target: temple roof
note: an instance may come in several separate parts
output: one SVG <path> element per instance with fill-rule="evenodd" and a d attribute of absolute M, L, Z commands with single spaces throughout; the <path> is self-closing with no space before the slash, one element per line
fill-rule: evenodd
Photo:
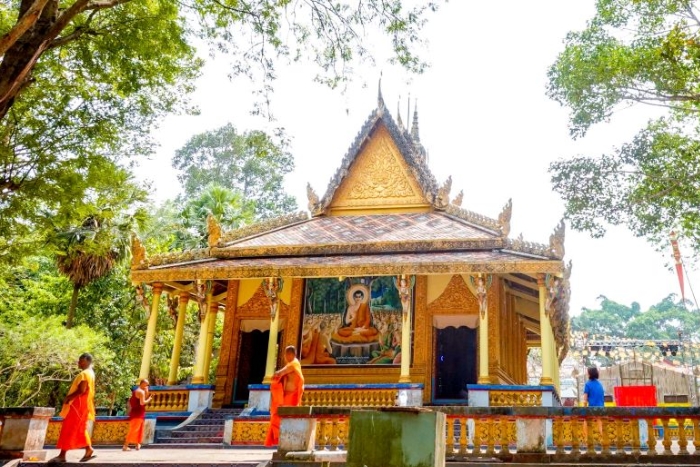
<path fill-rule="evenodd" d="M 208 219 L 208 248 L 157 255 L 149 259 L 136 237 L 133 248 L 132 277 L 134 281 L 164 280 L 163 273 L 185 279 L 209 278 L 222 273 L 226 278 L 262 277 L 284 275 L 307 277 L 327 275 L 333 276 L 374 275 L 404 273 L 414 274 L 488 272 L 563 273 L 564 223 L 557 226 L 547 245 L 528 242 L 521 237 L 509 239 L 512 204 L 509 200 L 497 218 L 490 218 L 462 208 L 462 192 L 450 201 L 451 177 L 439 186 L 427 165 L 426 152 L 419 140 L 416 111 L 411 131 L 394 121 L 379 91 L 377 107 L 370 115 L 347 152 L 321 200 L 308 185 L 310 218 L 306 212 L 289 214 L 223 233 L 215 218 Z"/>

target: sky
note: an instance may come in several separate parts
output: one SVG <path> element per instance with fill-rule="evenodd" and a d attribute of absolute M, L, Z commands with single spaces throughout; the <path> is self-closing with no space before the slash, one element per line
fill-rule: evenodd
<path fill-rule="evenodd" d="M 568 111 L 545 96 L 546 72 L 563 48 L 563 39 L 568 31 L 582 29 L 594 12 L 594 0 L 505 0 L 495 3 L 454 0 L 442 6 L 422 32 L 428 43 L 423 53 L 432 66 L 421 75 L 414 75 L 382 61 L 382 45 L 387 39 L 375 34 L 367 38 L 368 48 L 378 50 L 376 66 L 356 66 L 354 80 L 343 93 L 312 82 L 316 70 L 307 64 L 280 65 L 271 107 L 277 121 L 271 122 L 251 114 L 253 84 L 245 77 L 229 79 L 226 58 L 209 59 L 192 100 L 201 109 L 198 116 L 168 116 L 155 135 L 160 146 L 153 159 L 142 164 L 141 176 L 153 182 L 153 197 L 158 202 L 178 195 L 177 173 L 170 165 L 174 152 L 196 134 L 216 129 L 230 122 L 240 130 L 284 128 L 291 139 L 296 169 L 284 179 L 286 190 L 297 198 L 299 209 L 307 209 L 306 185 L 309 181 L 320 197 L 361 127 L 377 104 L 377 84 L 381 75 L 384 99 L 395 118 L 398 102 L 405 123 L 409 94 L 412 107 L 418 106 L 421 141 L 429 153 L 429 165 L 439 183 L 452 176 L 452 197 L 464 189 L 464 208 L 495 219 L 510 198 L 514 202 L 510 236 L 545 244 L 564 212 L 564 204 L 552 190 L 547 169 L 552 161 L 581 154 L 598 155 L 626 142 L 646 123 L 653 111 L 639 106 L 621 110 L 610 123 L 595 125 L 584 139 L 572 140 L 568 134 Z M 601 294 L 622 304 L 640 303 L 643 311 L 671 293 L 679 293 L 678 279 L 668 266 L 672 260 L 671 250 L 657 252 L 643 239 L 633 237 L 624 227 L 612 227 L 601 240 L 567 229 L 565 261 L 572 261 L 570 314 L 577 315 L 583 307 L 597 308 Z M 693 270 L 685 282 L 693 281 Z M 686 284 L 686 298 L 691 298 Z"/>

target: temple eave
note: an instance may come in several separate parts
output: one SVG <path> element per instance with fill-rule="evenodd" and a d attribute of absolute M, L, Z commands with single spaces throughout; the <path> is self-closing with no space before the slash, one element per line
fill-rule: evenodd
<path fill-rule="evenodd" d="M 445 274 L 467 274 L 482 273 L 495 274 L 518 273 L 534 274 L 541 273 L 557 274 L 562 272 L 563 268 L 561 261 L 551 260 L 515 260 L 511 259 L 502 261 L 460 261 L 456 259 L 444 259 L 436 258 L 439 254 L 432 255 L 388 255 L 380 262 L 372 255 L 357 257 L 283 258 L 251 260 L 239 265 L 236 260 L 223 260 L 208 263 L 206 268 L 197 265 L 132 271 L 133 282 L 178 281 L 278 277 L 340 277 L 412 274 L 422 275 Z"/>

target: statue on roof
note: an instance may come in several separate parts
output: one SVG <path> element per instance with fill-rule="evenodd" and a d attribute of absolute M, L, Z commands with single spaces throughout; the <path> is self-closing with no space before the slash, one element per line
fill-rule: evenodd
<path fill-rule="evenodd" d="M 550 253 L 557 259 L 563 259 L 565 252 L 564 244 L 565 236 L 565 224 L 563 218 L 559 224 L 555 227 L 554 232 L 550 235 L 549 246 Z"/>
<path fill-rule="evenodd" d="M 452 181 L 451 175 L 449 176 L 442 186 L 438 190 L 435 200 L 434 204 L 436 209 L 443 210 L 449 205 L 449 197 L 451 189 Z"/>
<path fill-rule="evenodd" d="M 313 217 L 320 215 L 322 212 L 321 202 L 318 196 L 313 189 L 309 182 L 307 185 L 307 190 L 308 208 L 311 213 Z"/>
<path fill-rule="evenodd" d="M 498 221 L 500 228 L 501 233 L 504 237 L 508 237 L 510 230 L 510 223 L 512 212 L 512 199 L 509 199 L 501 212 L 498 217 Z"/>
<path fill-rule="evenodd" d="M 221 227 L 219 223 L 215 217 L 210 213 L 207 217 L 208 243 L 208 247 L 215 247 L 218 243 L 221 237 L 222 231 Z"/>
<path fill-rule="evenodd" d="M 463 190 L 460 190 L 460 191 L 455 198 L 451 203 L 452 205 L 460 207 L 462 204 L 464 195 Z"/>
<path fill-rule="evenodd" d="M 131 250 L 132 258 L 131 265 L 132 269 L 138 269 L 147 265 L 147 256 L 145 248 L 139 238 L 137 234 L 132 232 L 131 237 Z"/>

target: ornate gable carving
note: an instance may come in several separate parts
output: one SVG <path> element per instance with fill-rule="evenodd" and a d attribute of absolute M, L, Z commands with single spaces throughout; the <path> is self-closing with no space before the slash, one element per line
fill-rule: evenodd
<path fill-rule="evenodd" d="M 428 311 L 430 314 L 437 313 L 443 314 L 448 313 L 471 314 L 478 314 L 479 306 L 478 302 L 476 298 L 469 289 L 463 278 L 459 275 L 454 275 L 449 282 L 442 294 L 435 300 L 428 304 Z"/>
<path fill-rule="evenodd" d="M 429 206 L 420 186 L 413 175 L 408 165 L 404 160 L 385 126 L 381 124 L 349 169 L 349 173 L 336 192 L 330 205 L 331 209 L 340 210 L 344 208 L 356 209 L 386 206 Z"/>
<path fill-rule="evenodd" d="M 269 319 L 270 317 L 270 301 L 262 288 L 261 284 L 248 301 L 239 307 L 236 312 L 237 317 L 263 317 Z M 289 311 L 289 306 L 280 299 L 279 304 L 280 308 L 278 311 L 281 316 L 286 316 Z"/>

